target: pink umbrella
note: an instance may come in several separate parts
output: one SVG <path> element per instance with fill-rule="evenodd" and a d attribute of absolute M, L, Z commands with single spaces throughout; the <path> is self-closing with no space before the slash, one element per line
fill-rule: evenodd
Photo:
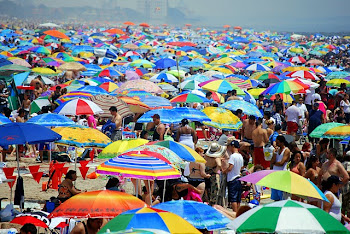
<path fill-rule="evenodd" d="M 129 80 L 139 80 L 140 78 L 140 76 L 134 71 L 127 70 L 125 73 L 126 79 Z"/>

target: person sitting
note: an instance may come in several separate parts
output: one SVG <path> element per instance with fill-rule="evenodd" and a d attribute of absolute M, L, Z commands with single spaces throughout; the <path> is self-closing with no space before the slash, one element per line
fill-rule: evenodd
<path fill-rule="evenodd" d="M 100 229 L 107 223 L 107 220 L 106 220 L 102 218 L 88 218 L 86 222 L 81 222 L 76 225 L 72 230 L 70 233 L 71 234 L 97 234 Z"/>
<path fill-rule="evenodd" d="M 105 187 L 106 187 L 107 190 L 116 191 L 120 191 L 119 187 L 120 183 L 118 178 L 113 177 L 109 179 Z"/>
<path fill-rule="evenodd" d="M 73 184 L 73 181 L 76 181 L 77 177 L 76 171 L 72 170 L 69 170 L 67 173 L 65 178 L 59 186 L 58 191 L 59 194 L 57 198 L 62 202 L 66 201 L 67 200 L 73 196 L 82 192 L 82 191 L 75 188 Z"/>
<path fill-rule="evenodd" d="M 189 197 L 190 193 L 198 194 L 198 196 L 202 192 L 190 184 L 184 183 L 180 181 L 176 181 L 176 182 L 171 183 L 169 187 L 168 185 L 165 192 L 165 201 L 178 200 L 179 200 L 182 198 L 186 200 L 190 200 Z"/>
<path fill-rule="evenodd" d="M 30 223 L 27 223 L 23 225 L 20 230 L 20 234 L 37 234 L 37 229 L 34 224 Z"/>

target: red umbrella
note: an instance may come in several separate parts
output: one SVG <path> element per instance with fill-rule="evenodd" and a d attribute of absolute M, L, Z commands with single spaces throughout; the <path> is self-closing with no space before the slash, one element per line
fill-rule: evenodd
<path fill-rule="evenodd" d="M 133 22 L 127 21 L 122 24 L 133 26 L 134 25 L 135 25 Z"/>
<path fill-rule="evenodd" d="M 149 24 L 145 23 L 140 23 L 142 24 L 138 24 L 140 25 L 138 26 L 145 27 L 149 28 L 150 27 Z"/>
<path fill-rule="evenodd" d="M 229 25 L 225 25 L 222 27 L 226 28 L 230 28 L 231 26 Z"/>
<path fill-rule="evenodd" d="M 60 84 L 58 85 L 53 86 L 48 90 L 56 90 L 56 87 L 59 86 L 62 88 L 64 88 L 69 85 L 65 84 Z"/>
<path fill-rule="evenodd" d="M 69 37 L 63 33 L 57 30 L 49 30 L 42 33 L 58 38 L 67 39 L 69 39 Z"/>
<path fill-rule="evenodd" d="M 186 27 L 191 27 L 193 25 L 189 24 L 185 24 Z"/>
<path fill-rule="evenodd" d="M 48 228 L 47 224 L 41 220 L 32 216 L 18 216 L 14 218 L 10 223 L 14 223 L 22 225 L 29 223 L 33 224 L 34 225 L 39 227 Z"/>
<path fill-rule="evenodd" d="M 170 42 L 168 43 L 167 44 L 167 45 L 176 46 L 182 47 L 186 46 L 190 46 L 193 47 L 197 46 L 197 44 L 190 42 Z"/>
<path fill-rule="evenodd" d="M 238 26 L 235 26 L 234 29 L 238 30 L 242 30 L 242 27 Z"/>

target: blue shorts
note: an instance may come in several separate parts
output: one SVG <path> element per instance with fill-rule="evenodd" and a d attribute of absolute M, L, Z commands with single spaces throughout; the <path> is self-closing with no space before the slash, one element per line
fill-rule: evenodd
<path fill-rule="evenodd" d="M 275 201 L 285 200 L 283 198 L 283 191 L 278 190 L 274 189 L 271 189 L 271 199 Z"/>
<path fill-rule="evenodd" d="M 49 143 L 39 143 L 38 146 L 38 150 L 40 151 L 47 150 L 47 151 L 51 150 L 51 144 Z"/>
<path fill-rule="evenodd" d="M 228 193 L 228 201 L 231 202 L 235 202 L 240 203 L 241 201 L 242 189 L 242 185 L 240 180 L 238 179 L 241 177 L 238 177 L 233 180 L 228 182 L 227 181 Z"/>

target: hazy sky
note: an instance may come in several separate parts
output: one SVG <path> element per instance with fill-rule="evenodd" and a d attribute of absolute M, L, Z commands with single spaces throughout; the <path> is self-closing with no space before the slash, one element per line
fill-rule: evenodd
<path fill-rule="evenodd" d="M 200 27 L 206 25 L 213 26 L 221 26 L 225 24 L 236 25 L 262 30 L 295 31 L 323 31 L 327 32 L 350 31 L 350 0 L 255 0 L 169 0 L 170 7 L 181 7 L 185 5 L 189 10 L 187 11 L 188 17 L 202 19 L 197 23 Z M 116 2 L 122 7 L 129 7 L 138 10 L 137 4 L 138 0 L 32 0 L 36 3 L 41 3 L 54 6 L 87 5 L 98 7 L 104 5 L 108 2 Z"/>

